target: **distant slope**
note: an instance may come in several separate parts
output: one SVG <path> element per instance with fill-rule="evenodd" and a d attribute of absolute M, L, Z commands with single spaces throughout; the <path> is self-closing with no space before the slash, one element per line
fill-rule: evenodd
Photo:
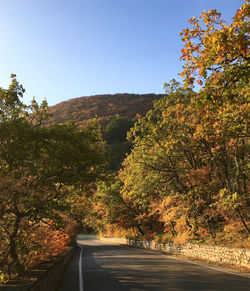
<path fill-rule="evenodd" d="M 72 99 L 68 101 L 62 102 L 50 108 L 50 113 L 54 116 L 50 119 L 50 123 L 63 123 L 72 120 L 76 120 L 78 124 L 84 123 L 92 119 L 97 115 L 102 126 L 104 126 L 108 123 L 114 118 L 118 115 L 123 118 L 129 119 L 133 119 L 137 113 L 143 116 L 147 113 L 148 110 L 152 109 L 154 100 L 162 98 L 165 95 L 147 94 L 131 94 L 123 93 L 125 94 L 105 95 L 96 95 L 87 97 L 83 97 Z"/>

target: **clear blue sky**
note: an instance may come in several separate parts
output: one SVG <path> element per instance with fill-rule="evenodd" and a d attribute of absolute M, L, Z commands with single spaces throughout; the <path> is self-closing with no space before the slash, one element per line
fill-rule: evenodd
<path fill-rule="evenodd" d="M 179 35 L 180 31 L 188 25 L 188 19 L 194 16 L 198 16 L 205 9 L 217 8 L 222 13 L 222 17 L 230 22 L 237 9 L 243 4 L 245 0 L 89 0 L 0 0 L 0 87 L 7 88 L 10 81 L 9 77 L 11 73 L 17 74 L 18 79 L 26 89 L 24 100 L 27 104 L 34 95 L 40 103 L 46 96 L 49 106 L 75 97 L 109 93 L 164 93 L 163 84 L 173 78 L 177 79 L 182 67 L 180 60 L 180 50 L 183 46 Z"/>

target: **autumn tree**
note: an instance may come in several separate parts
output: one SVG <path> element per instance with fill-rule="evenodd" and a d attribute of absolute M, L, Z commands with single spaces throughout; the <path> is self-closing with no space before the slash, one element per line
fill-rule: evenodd
<path fill-rule="evenodd" d="M 213 101 L 220 99 L 223 101 L 231 100 L 235 97 L 238 98 L 237 89 L 239 85 L 248 83 L 249 77 L 249 25 L 250 7 L 247 0 L 234 16 L 231 24 L 227 25 L 225 21 L 221 18 L 221 13 L 214 9 L 202 13 L 198 19 L 192 17 L 189 21 L 192 27 L 184 29 L 181 34 L 184 45 L 181 58 L 185 63 L 182 75 L 185 79 L 186 85 L 193 85 L 195 81 L 200 84 Z"/>
<path fill-rule="evenodd" d="M 172 232 L 173 236 L 181 235 L 185 234 L 187 237 L 192 234 L 196 234 L 199 225 L 205 225 L 211 234 L 214 234 L 215 229 L 218 229 L 222 218 L 221 214 L 211 210 L 211 205 L 216 201 L 213 195 L 215 187 L 219 187 L 219 183 L 218 179 L 214 179 L 209 163 L 209 156 L 203 143 L 202 140 L 194 137 L 196 127 L 199 123 L 199 117 L 192 103 L 195 93 L 180 87 L 178 83 L 174 81 L 168 88 L 168 96 L 154 103 L 154 109 L 148 112 L 147 116 L 138 120 L 130 134 L 130 138 L 134 145 L 131 155 L 128 156 L 124 163 L 124 167 L 120 174 L 120 177 L 124 184 L 122 191 L 124 197 L 131 200 L 135 206 L 141 208 L 141 217 L 145 215 L 153 219 L 151 228 L 154 229 L 155 221 L 160 221 L 165 224 L 165 228 Z M 172 206 L 162 211 L 162 201 L 168 196 Z M 158 216 L 158 220 L 154 219 Z"/>
<path fill-rule="evenodd" d="M 154 103 L 154 109 L 148 112 L 145 118 L 139 118 L 129 133 L 129 140 L 133 145 L 133 149 L 123 162 L 123 166 L 118 175 L 118 184 L 105 184 L 101 189 L 103 199 L 100 203 L 104 218 L 124 229 L 130 222 L 127 216 L 116 209 L 123 209 L 134 219 L 133 227 L 142 238 L 170 234 L 172 240 L 179 243 L 194 239 L 199 241 L 207 239 L 214 241 L 226 234 L 228 242 L 236 238 L 243 241 L 249 234 L 249 182 L 247 174 L 247 166 L 249 162 L 249 135 L 248 130 L 249 106 L 249 6 L 248 1 L 238 10 L 231 24 L 227 25 L 217 10 L 204 11 L 198 19 L 194 17 L 190 19 L 191 28 L 185 28 L 181 34 L 184 42 L 181 59 L 185 62 L 182 74 L 185 82 L 184 88 L 175 81 L 166 85 L 166 96 Z M 197 93 L 192 90 L 195 81 L 202 87 Z"/>
<path fill-rule="evenodd" d="M 191 29 L 185 28 L 182 33 L 184 44 L 181 59 L 185 61 L 184 69 L 182 74 L 187 85 L 193 85 L 195 79 L 202 87 L 195 101 L 201 118 L 200 124 L 196 129 L 195 137 L 204 139 L 204 144 L 211 143 L 211 164 L 215 165 L 215 170 L 222 183 L 222 189 L 219 190 L 218 203 L 221 207 L 228 210 L 231 214 L 236 213 L 249 234 L 248 219 L 249 221 L 248 210 L 250 204 L 249 197 L 249 182 L 247 174 L 247 166 L 249 159 L 249 134 L 248 130 L 249 110 L 249 73 L 250 68 L 249 61 L 250 54 L 249 26 L 250 6 L 247 0 L 234 16 L 231 24 L 227 25 L 221 18 L 221 14 L 215 10 L 203 12 L 198 19 L 190 18 Z"/>
<path fill-rule="evenodd" d="M 42 126 L 48 115 L 46 102 L 39 105 L 33 100 L 31 106 L 24 105 L 21 100 L 24 89 L 12 75 L 12 82 L 9 88 L 0 90 L 0 116 L 1 120 L 0 125 L 0 213 L 1 267 L 10 274 L 22 270 L 27 258 L 34 251 L 34 247 L 39 241 L 32 243 L 32 232 L 38 227 L 53 220 L 52 226 L 56 227 L 62 220 L 61 213 L 70 208 L 65 198 L 73 192 L 72 187 L 81 187 L 94 179 L 100 171 L 103 158 L 103 146 L 100 133 L 97 126 L 93 123 L 84 128 L 78 129 L 74 123 L 60 125 Z"/>

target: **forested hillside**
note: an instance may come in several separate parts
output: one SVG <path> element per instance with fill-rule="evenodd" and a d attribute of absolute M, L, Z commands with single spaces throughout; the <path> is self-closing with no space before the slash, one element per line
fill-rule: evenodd
<path fill-rule="evenodd" d="M 49 108 L 49 113 L 52 116 L 48 119 L 47 124 L 60 124 L 74 120 L 78 126 L 86 124 L 96 117 L 98 117 L 98 122 L 101 126 L 103 138 L 107 143 L 107 152 L 106 156 L 109 161 L 108 169 L 117 170 L 121 167 L 121 162 L 130 151 L 132 145 L 126 140 L 127 132 L 133 124 L 136 117 L 145 116 L 148 111 L 153 108 L 153 102 L 163 97 L 165 95 L 147 94 L 117 94 L 113 95 L 110 94 L 106 95 L 98 95 L 86 97 L 75 98 L 58 104 Z"/>
<path fill-rule="evenodd" d="M 113 119 L 118 115 L 125 119 L 133 119 L 137 114 L 145 116 L 148 110 L 152 109 L 154 100 L 160 99 L 164 95 L 148 94 L 117 94 L 113 95 L 98 95 L 86 97 L 75 98 L 68 101 L 63 102 L 51 107 L 50 112 L 52 116 L 49 122 L 61 123 L 66 122 L 72 120 L 76 120 L 77 124 L 81 124 L 87 121 L 89 121 L 97 116 L 100 123 L 104 126 L 106 125 Z"/>

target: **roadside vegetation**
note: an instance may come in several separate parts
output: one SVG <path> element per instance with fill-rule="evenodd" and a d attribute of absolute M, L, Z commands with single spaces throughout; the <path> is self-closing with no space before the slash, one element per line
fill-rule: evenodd
<path fill-rule="evenodd" d="M 21 100 L 24 92 L 23 88 L 17 81 L 15 75 L 12 75 L 12 82 L 7 90 L 0 89 L 0 220 L 0 272 L 6 276 L 14 275 L 32 266 L 40 261 L 61 253 L 65 250 L 75 227 L 69 216 L 70 205 L 67 197 L 82 189 L 99 175 L 104 161 L 104 150 L 100 132 L 97 125 L 94 121 L 84 128 L 77 128 L 74 123 L 60 125 L 42 126 L 49 117 L 47 113 L 48 108 L 45 101 L 39 106 L 34 99 L 30 106 L 24 105 Z"/>
<path fill-rule="evenodd" d="M 147 113 L 146 117 L 139 117 L 128 133 L 128 140 L 132 145 L 132 151 L 127 156 L 117 174 L 113 174 L 98 183 L 97 191 L 88 200 L 91 210 L 82 221 L 97 231 L 110 236 L 118 235 L 141 239 L 154 239 L 160 242 L 174 241 L 176 243 L 184 243 L 188 241 L 237 246 L 249 246 L 249 182 L 248 178 L 249 150 L 249 25 L 250 8 L 247 1 L 237 12 L 231 24 L 226 24 L 221 18 L 220 13 L 215 10 L 203 12 L 199 18 L 190 18 L 190 28 L 185 28 L 181 34 L 184 45 L 181 57 L 185 64 L 182 74 L 184 81 L 183 86 L 174 80 L 166 86 L 166 97 L 154 102 L 154 108 Z M 193 90 L 195 83 L 200 86 L 199 92 Z"/>
<path fill-rule="evenodd" d="M 118 116 L 106 126 L 102 134 L 96 119 L 80 128 L 73 122 L 58 125 L 48 123 L 49 116 L 47 103 L 38 104 L 34 99 L 30 106 L 24 105 L 21 100 L 24 90 L 13 74 L 9 89 L 0 89 L 0 277 L 0 284 L 19 273 L 52 256 L 63 253 L 80 223 L 84 231 L 110 236 L 119 236 L 140 239 L 153 239 L 159 242 L 173 242 L 181 244 L 191 242 L 250 247 L 249 208 L 250 204 L 248 168 L 249 164 L 249 41 L 249 26 L 250 6 L 247 1 L 237 12 L 231 24 L 226 24 L 216 10 L 203 12 L 199 18 L 190 18 L 190 27 L 183 30 L 181 36 L 184 43 L 181 58 L 184 62 L 183 72 L 184 86 L 173 80 L 169 84 L 165 84 L 166 96 L 156 101 L 145 117 L 138 116 L 133 120 L 126 120 Z M 200 90 L 193 90 L 196 83 Z"/>

